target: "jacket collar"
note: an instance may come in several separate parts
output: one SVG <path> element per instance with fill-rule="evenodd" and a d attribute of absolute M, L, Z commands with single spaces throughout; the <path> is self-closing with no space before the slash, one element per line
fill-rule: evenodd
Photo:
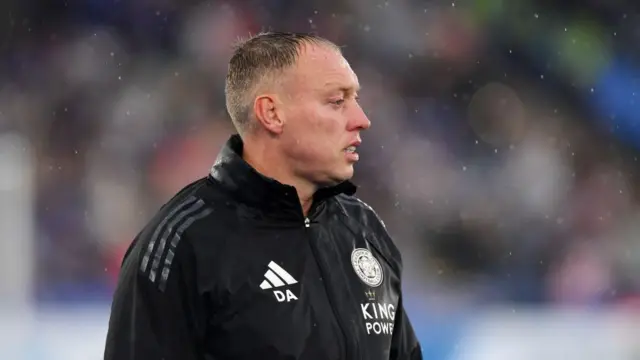
<path fill-rule="evenodd" d="M 283 184 L 261 174 L 252 167 L 242 158 L 243 142 L 239 135 L 235 134 L 231 136 L 222 149 L 210 171 L 210 177 L 222 186 L 224 190 L 231 194 L 233 198 L 247 205 L 267 211 L 274 211 L 290 213 L 294 211 L 298 219 L 303 214 L 296 190 L 293 186 Z M 314 195 L 314 205 L 339 194 L 353 195 L 356 191 L 356 186 L 348 180 L 335 186 L 320 189 Z"/>

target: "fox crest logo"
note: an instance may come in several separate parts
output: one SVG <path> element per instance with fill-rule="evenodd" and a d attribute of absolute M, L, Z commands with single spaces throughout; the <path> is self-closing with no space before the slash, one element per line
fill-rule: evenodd
<path fill-rule="evenodd" d="M 358 248 L 353 250 L 351 257 L 351 263 L 356 273 L 363 283 L 371 287 L 377 287 L 381 285 L 383 281 L 383 273 L 381 265 L 378 261 L 368 249 Z"/>

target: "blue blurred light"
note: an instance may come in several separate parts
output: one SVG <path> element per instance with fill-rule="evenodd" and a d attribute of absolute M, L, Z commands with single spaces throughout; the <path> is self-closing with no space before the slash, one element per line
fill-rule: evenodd
<path fill-rule="evenodd" d="M 628 65 L 621 61 L 612 62 L 610 67 L 604 71 L 602 76 L 592 92 L 590 92 L 591 103 L 599 113 L 597 120 L 599 124 L 623 142 L 636 147 L 640 147 L 640 128 L 638 124 L 640 117 L 640 71 L 636 68 Z"/>

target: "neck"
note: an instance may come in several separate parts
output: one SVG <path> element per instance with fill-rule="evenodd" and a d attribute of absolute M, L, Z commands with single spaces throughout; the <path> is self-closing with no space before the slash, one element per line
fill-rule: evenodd
<path fill-rule="evenodd" d="M 293 186 L 296 190 L 304 215 L 307 215 L 311 207 L 313 200 L 313 196 L 317 189 L 315 185 L 294 175 L 283 155 L 275 149 L 277 148 L 267 143 L 271 140 L 258 139 L 258 137 L 249 135 L 244 142 L 243 153 L 243 159 L 257 171 L 264 176 L 271 178 L 283 184 Z"/>

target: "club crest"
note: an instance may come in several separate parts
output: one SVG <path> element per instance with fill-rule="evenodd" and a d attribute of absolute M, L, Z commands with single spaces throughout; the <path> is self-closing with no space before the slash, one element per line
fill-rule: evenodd
<path fill-rule="evenodd" d="M 354 269 L 359 278 L 367 285 L 371 287 L 377 287 L 381 285 L 383 281 L 383 273 L 381 265 L 378 261 L 368 249 L 358 248 L 353 250 L 351 257 L 351 262 Z"/>

